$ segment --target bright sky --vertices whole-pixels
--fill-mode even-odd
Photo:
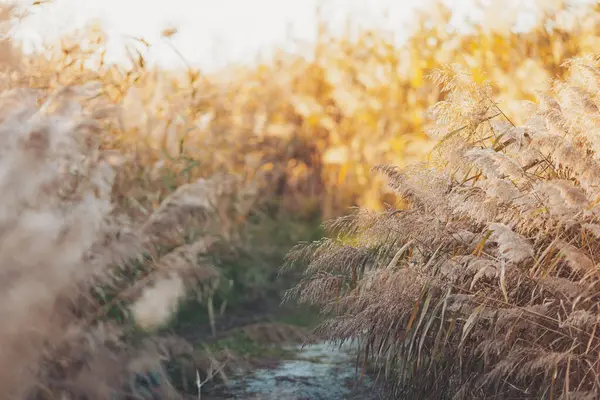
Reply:
[[[38,46],[45,40],[53,40],[61,34],[83,26],[95,19],[101,21],[110,38],[109,54],[119,57],[129,36],[142,37],[152,44],[150,59],[158,60],[162,65],[178,65],[181,61],[169,46],[160,37],[160,33],[165,27],[176,26],[180,32],[172,39],[173,43],[189,62],[206,69],[215,69],[232,61],[241,62],[254,60],[258,52],[265,51],[276,45],[289,47],[290,40],[311,41],[316,37],[316,9],[319,4],[323,4],[323,13],[334,31],[343,29],[349,15],[353,22],[365,26],[374,26],[394,32],[400,38],[411,20],[416,8],[427,4],[430,0],[94,0],[52,0],[51,4],[33,8],[31,14],[15,33],[28,46]],[[446,0],[458,14],[464,16],[473,10],[473,0]],[[510,8],[509,3],[530,6],[537,2],[554,0],[483,0],[501,5],[500,11]],[[31,4],[34,0],[16,0],[21,4]]]
[[[151,53],[164,64],[178,63],[178,58],[159,36],[162,29],[175,25],[179,31],[172,42],[188,61],[206,68],[213,68],[231,61],[245,61],[253,58],[259,51],[288,43],[290,38],[306,41],[313,40],[316,32],[316,11],[319,0],[100,0],[53,0],[53,4],[37,8],[18,32],[18,36],[28,44],[39,45],[44,39],[48,40],[61,33],[77,27],[82,27],[92,19],[100,19],[109,33],[114,50],[121,48],[126,36],[142,36],[154,46]],[[346,14],[361,15],[361,21],[373,20],[381,16],[384,9],[394,3],[399,4],[398,0],[328,0],[328,4],[324,11],[333,27],[342,28]],[[406,24],[417,2],[407,1],[401,7],[393,6],[391,17],[397,25]],[[369,1],[372,6],[369,12],[366,6]]]

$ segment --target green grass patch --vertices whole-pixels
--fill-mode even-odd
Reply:
[[[311,330],[317,327],[324,319],[319,314],[319,308],[302,305],[296,305],[292,304],[283,306],[282,307],[278,314],[273,318],[273,322],[277,322],[296,326]]]
[[[222,274],[221,284],[213,298],[213,305],[217,324],[230,318],[245,317],[252,315],[260,316],[263,320],[278,321],[302,327],[314,327],[317,312],[292,305],[283,306],[280,311],[279,305],[286,290],[294,286],[299,278],[297,270],[280,274],[280,269],[289,250],[300,241],[312,241],[322,237],[323,233],[319,220],[302,220],[292,215],[255,215],[247,221],[242,233],[242,246],[234,249],[227,247],[216,249],[212,261]],[[207,305],[191,299],[182,303],[168,328],[176,332],[193,330],[198,331],[205,331],[209,324]]]
[[[297,353],[294,349],[287,349],[277,345],[269,345],[261,343],[250,338],[242,331],[241,331],[210,343],[204,343],[209,351],[217,353],[224,351],[228,351],[236,356],[248,359],[294,359]]]

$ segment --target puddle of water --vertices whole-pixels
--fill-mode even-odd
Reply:
[[[245,399],[278,400],[282,399],[297,400],[328,400],[357,398],[364,399],[376,399],[372,389],[373,383],[368,377],[364,377],[358,382],[355,367],[355,346],[349,344],[341,347],[336,347],[323,343],[303,347],[297,346],[289,348],[297,350],[297,358],[293,360],[284,360],[274,368],[258,370],[237,380],[233,379],[228,391],[235,398]],[[354,398],[359,392],[364,394]],[[364,395],[370,393],[371,397]]]

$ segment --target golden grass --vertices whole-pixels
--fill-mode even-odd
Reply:
[[[380,193],[380,182],[369,173],[373,165],[381,163],[404,165],[425,155],[439,129],[427,130],[426,109],[447,96],[425,77],[436,68],[452,62],[466,65],[478,83],[483,80],[482,69],[499,85],[486,92],[473,89],[460,99],[462,105],[491,104],[491,98],[499,99],[515,124],[530,114],[505,99],[532,99],[536,89],[549,89],[547,78],[568,75],[562,64],[573,56],[584,54],[598,45],[597,9],[590,9],[580,25],[571,28],[549,27],[558,14],[547,15],[531,33],[516,34],[476,27],[471,35],[446,32],[450,14],[440,7],[439,20],[430,28],[422,17],[413,37],[400,48],[379,32],[364,32],[355,39],[333,37],[323,31],[310,60],[282,53],[268,63],[235,69],[211,77],[197,70],[165,71],[148,67],[141,53],[132,52],[130,67],[104,64],[102,31],[94,27],[66,38],[42,55],[24,56],[3,41],[0,80],[0,153],[0,212],[2,293],[0,315],[0,344],[0,369],[0,387],[7,396],[56,398],[68,391],[74,396],[81,393],[100,399],[127,386],[135,365],[159,365],[165,347],[149,344],[123,348],[137,324],[152,329],[166,322],[178,300],[192,290],[209,304],[221,273],[205,257],[215,243],[237,243],[239,230],[256,209],[268,202],[276,202],[282,211],[308,217],[317,210],[326,218],[347,212],[347,206],[361,205],[378,211],[395,196]],[[353,252],[361,236],[351,230],[344,241],[345,248],[326,256],[365,261],[367,256]],[[107,317],[115,307],[126,307],[125,322]],[[577,202],[576,191],[566,183],[547,191],[571,193]],[[400,279],[381,278],[390,290],[402,284]],[[474,254],[485,254],[487,241],[482,239]],[[350,274],[355,285],[361,277],[359,267]],[[334,277],[326,276],[328,288],[339,284]],[[448,111],[456,104],[448,101],[437,108]],[[560,245],[560,252],[575,255],[570,246]],[[506,281],[500,292],[504,298],[511,293]],[[478,183],[480,176],[464,175],[468,182]],[[493,162],[474,154],[475,162]],[[466,128],[451,126],[458,133]]]
[[[95,27],[66,38],[48,51],[48,56],[26,57],[19,66],[24,72],[6,82],[8,86],[24,86],[49,90],[68,85],[94,82],[101,87],[102,96],[120,109],[116,117],[105,122],[102,146],[122,152],[116,194],[119,201],[138,214],[149,213],[171,189],[198,177],[224,171],[240,175],[245,180],[252,180],[263,190],[281,196],[283,204],[297,212],[317,207],[328,217],[344,213],[348,206],[359,205],[381,210],[380,182],[368,173],[373,164],[384,162],[402,165],[420,158],[431,147],[426,110],[445,96],[426,76],[437,68],[453,62],[463,65],[478,83],[487,78],[496,83],[495,99],[517,120],[524,114],[512,103],[512,99],[533,99],[536,91],[547,89],[550,80],[565,73],[562,63],[570,58],[593,50],[599,44],[598,14],[592,6],[575,27],[568,25],[560,12],[545,15],[531,32],[518,34],[477,25],[469,35],[449,31],[451,13],[439,5],[434,14],[420,17],[408,42],[399,46],[377,31],[366,31],[354,38],[335,37],[323,30],[309,59],[280,52],[272,61],[254,66],[232,68],[220,74],[208,75],[192,68],[182,71],[163,71],[147,66],[142,54],[145,46],[143,40],[131,47],[131,67],[121,67],[105,64],[102,57],[105,40],[102,31]]]
[[[600,164],[598,160],[600,109],[600,56],[588,56],[569,61],[569,77],[555,82],[551,90],[541,94],[525,123],[514,124],[493,101],[491,85],[478,85],[462,70],[439,71],[434,77],[449,97],[432,108],[438,133],[442,134],[431,160],[402,168],[381,165],[375,169],[389,177],[389,185],[404,201],[407,207],[377,213],[365,210],[331,223],[330,238],[298,247],[289,254],[291,263],[302,262],[305,266],[305,279],[288,294],[310,304],[320,306],[329,318],[319,330],[337,344],[357,338],[361,344],[363,368],[370,360],[394,383],[397,398],[475,399],[520,398],[595,399],[600,393],[597,364],[600,357],[599,312],[600,308],[598,263],[600,222]]]

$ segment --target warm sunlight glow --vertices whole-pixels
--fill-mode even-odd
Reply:
[[[0,0],[0,233],[0,399],[123,400],[134,399],[439,399],[548,398],[578,400],[600,400],[600,1],[585,0]]]
[[[153,45],[148,58],[163,65],[175,66],[181,64],[181,59],[159,36],[164,28],[177,27],[179,33],[171,39],[177,50],[192,64],[211,69],[221,67],[232,61],[249,61],[277,45],[291,47],[300,42],[312,42],[316,36],[317,8],[321,5],[321,11],[331,28],[340,32],[346,28],[348,16],[354,24],[390,31],[398,40],[403,38],[413,17],[415,9],[424,7],[431,1],[363,0],[218,0],[172,0],[168,1],[144,0],[54,0],[47,4],[33,9],[25,24],[17,30],[17,37],[24,41],[26,48],[36,48],[46,41],[54,39],[59,35],[94,20],[100,21],[110,35],[111,45],[109,56],[118,58],[122,56],[123,43],[131,36],[142,37]],[[457,11],[456,18],[478,18],[477,10],[472,7],[474,0],[446,0]],[[529,11],[535,1],[502,1],[501,13],[503,8],[509,12],[517,6]],[[527,24],[530,19],[526,15],[519,23]],[[20,4],[31,4],[32,0],[21,0]]]
[[[167,46],[161,43],[160,33],[164,28],[177,27],[179,32],[173,39],[173,44],[192,63],[211,68],[224,65],[229,61],[244,61],[254,58],[257,52],[287,43],[292,39],[311,42],[316,36],[316,12],[319,0],[284,1],[280,0],[256,0],[252,1],[238,0],[173,0],[169,1],[125,0],[56,0],[49,5],[45,5],[32,12],[26,25],[20,28],[18,35],[29,46],[38,46],[45,40],[49,40],[74,27],[81,27],[95,18],[103,23],[111,38],[113,56],[118,56],[118,51],[128,36],[142,37],[154,45],[152,57],[167,65],[179,62],[178,56]],[[409,20],[416,3],[406,2],[400,7],[390,0],[370,1],[372,7],[369,12],[366,1],[330,0],[323,10],[332,26],[343,30],[347,14],[361,15],[366,23],[382,18],[383,8],[391,8],[389,19],[398,31]]]

